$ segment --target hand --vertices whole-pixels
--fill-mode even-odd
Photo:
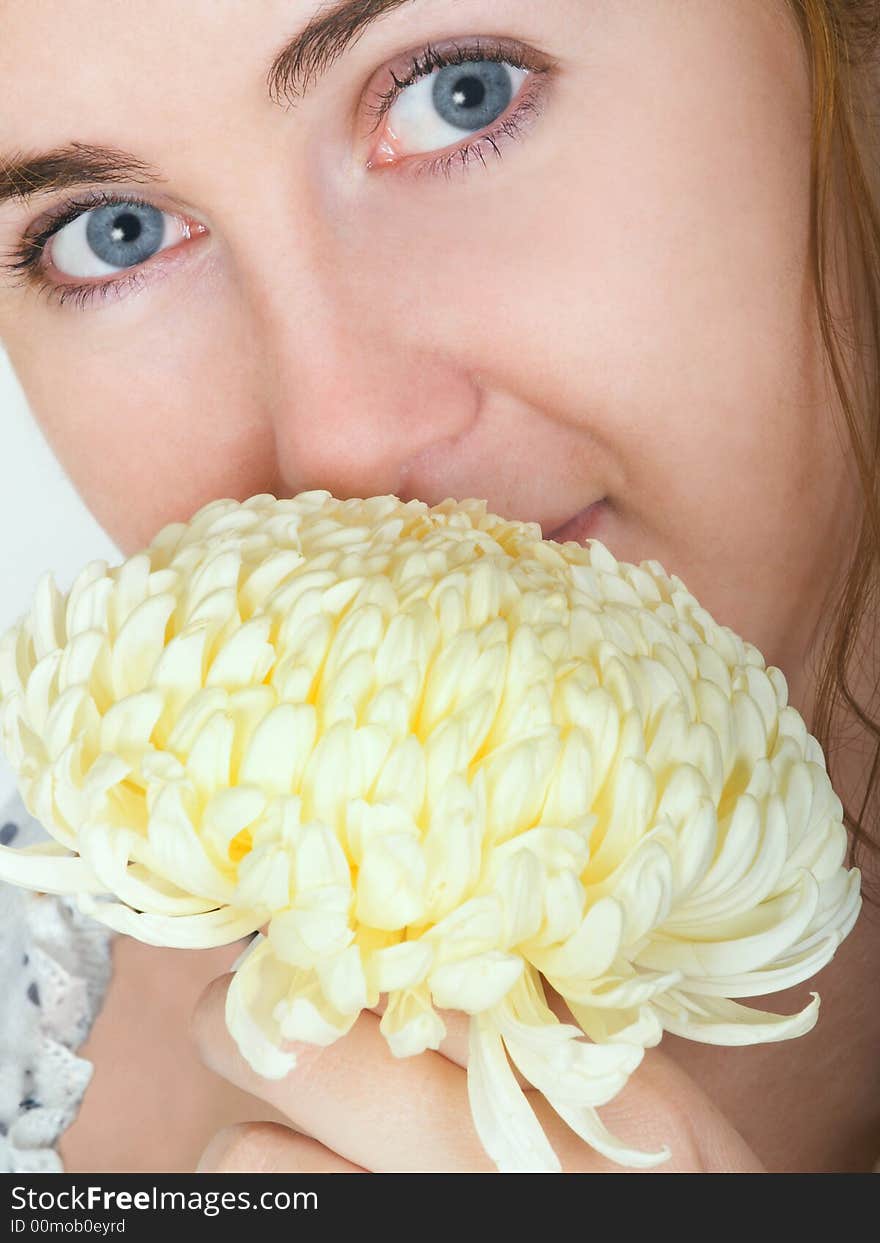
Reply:
[[[199,998],[192,1019],[192,1034],[205,1065],[238,1087],[275,1107],[295,1129],[268,1122],[244,1123],[222,1129],[209,1141],[196,1172],[494,1172],[495,1168],[481,1146],[471,1118],[466,1082],[467,1016],[443,1010],[448,1033],[439,1050],[404,1059],[394,1058],[378,1028],[384,1005],[363,1012],[349,1033],[328,1047],[290,1043],[297,1056],[297,1067],[283,1080],[267,1080],[256,1074],[241,1056],[225,1025],[225,993],[232,978],[230,973],[213,980]],[[666,1145],[673,1155],[656,1172],[765,1172],[759,1160],[704,1093],[671,1060],[655,1049],[649,1051],[625,1089],[600,1112],[608,1128],[636,1147],[654,1150]],[[593,1151],[559,1118],[542,1097],[517,1075],[566,1172],[620,1172],[622,1168]],[[548,1003],[564,1019],[564,1003],[547,987]]]

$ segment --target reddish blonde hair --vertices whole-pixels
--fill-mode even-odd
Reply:
[[[845,822],[852,834],[854,863],[867,851],[880,853],[880,681],[875,661],[868,665],[869,702],[859,702],[850,685],[856,663],[879,651],[874,628],[880,616],[880,338],[880,116],[880,21],[880,0],[787,0],[800,30],[810,66],[812,91],[811,258],[822,337],[859,479],[863,515],[856,549],[836,598],[830,602],[827,640],[820,656],[810,728],[825,752],[830,778],[835,784],[834,726],[838,713],[859,722],[871,749],[866,787],[859,808],[844,804]],[[841,244],[849,306],[834,309],[832,272]],[[869,637],[864,652],[858,652],[866,633]]]

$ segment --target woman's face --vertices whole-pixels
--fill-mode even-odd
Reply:
[[[0,249],[8,256],[72,202],[79,205],[29,269],[0,283],[0,332],[36,417],[86,504],[127,555],[211,499],[327,488],[340,497],[390,493],[435,502],[481,496],[502,516],[541,522],[545,536],[589,503],[606,497],[592,532],[621,560],[659,559],[717,617],[756,644],[794,683],[824,594],[852,537],[854,484],[827,397],[808,266],[810,100],[807,64],[786,0],[379,0],[321,6],[314,0],[76,1],[8,0],[2,5],[0,166],[80,142],[128,153],[129,163],[112,182],[107,158],[80,183],[0,204]],[[280,48],[318,16],[339,9],[338,23],[316,28],[286,80],[296,100],[270,99],[266,76]],[[63,165],[45,161],[10,180],[18,188]],[[335,58],[329,40],[349,22],[358,36]]]

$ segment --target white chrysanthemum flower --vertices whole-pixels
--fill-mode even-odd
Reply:
[[[385,995],[381,1031],[397,1057],[439,1048],[445,1029],[438,1007],[471,1014],[468,1086],[477,1133],[501,1171],[559,1170],[559,1163],[512,1071],[511,1060],[579,1136],[607,1156],[632,1167],[653,1164],[668,1154],[629,1150],[605,1129],[596,1110],[615,1096],[664,1030],[705,1042],[742,1044],[796,1037],[815,1025],[819,996],[793,1017],[764,1013],[733,1001],[785,989],[819,971],[854,924],[860,905],[858,872],[845,870],[846,832],[821,749],[787,699],[786,678],[751,645],[720,624],[658,562],[618,563],[604,545],[545,542],[537,524],[504,521],[475,499],[434,506],[390,496],[341,501],[320,489],[283,501],[268,494],[211,503],[115,569],[93,561],[63,597],[45,574],[31,610],[0,642],[1,737],[26,804],[56,841],[24,850],[0,849],[0,876],[24,886],[79,895],[81,910],[150,944],[193,947],[227,944],[267,925],[240,961],[228,993],[227,1022],[245,1058],[263,1076],[284,1077],[296,1061],[286,1042],[332,1043]],[[565,999],[576,1023],[561,1023],[545,1002],[542,977]]]

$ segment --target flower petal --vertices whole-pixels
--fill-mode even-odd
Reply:
[[[729,974],[743,974],[769,963],[796,942],[808,925],[816,909],[819,895],[818,884],[809,872],[804,872],[797,889],[771,900],[749,913],[747,920],[753,930],[726,939],[698,941],[694,939],[683,940],[660,934],[639,953],[639,963],[660,970],[682,970],[687,977],[701,978]]]
[[[240,912],[228,907],[192,915],[166,916],[137,912],[126,906],[114,902],[97,901],[88,894],[80,893],[77,898],[77,905],[81,911],[107,926],[128,934],[145,943],[160,946],[184,948],[211,948],[231,943],[255,931],[263,921],[261,916],[250,911]]]
[[[711,1044],[739,1046],[783,1040],[800,1036],[812,1030],[818,1020],[819,994],[812,993],[810,1003],[794,1015],[780,1015],[751,1008],[723,998],[695,998],[673,989],[668,995],[657,1000],[656,1005],[665,1029],[676,1035]]]
[[[561,1164],[515,1077],[504,1050],[501,1036],[493,1020],[485,1014],[476,1014],[470,1019],[467,1076],[468,1095],[475,1126],[483,1147],[502,1173],[552,1173],[561,1172]]]
[[[264,938],[258,938],[238,961],[226,994],[225,1013],[226,1024],[242,1055],[256,1073],[270,1079],[282,1079],[296,1066],[297,1058],[295,1052],[282,1050],[283,1040],[279,1023],[274,1014],[276,1006],[288,994],[293,972],[275,958]]]
[[[522,973],[525,964],[521,957],[494,950],[473,957],[439,965],[429,975],[428,982],[435,1004],[444,1009],[455,1009],[471,1014],[488,1009],[498,1003],[514,985]]]
[[[423,984],[413,988],[407,988],[391,995],[380,1022],[380,1032],[384,1036],[393,1055],[398,1058],[415,1056],[429,1049],[437,1050],[446,1034],[445,1024],[434,1008],[427,985]]]
[[[69,854],[63,846],[54,842],[41,842],[19,848],[0,846],[0,877],[3,881],[41,892],[60,894],[91,893],[104,893],[108,887],[95,874],[82,857]]]
[[[378,992],[387,993],[415,987],[423,982],[429,971],[434,958],[434,948],[425,940],[408,940],[372,951],[368,959],[367,969],[368,979]]]

